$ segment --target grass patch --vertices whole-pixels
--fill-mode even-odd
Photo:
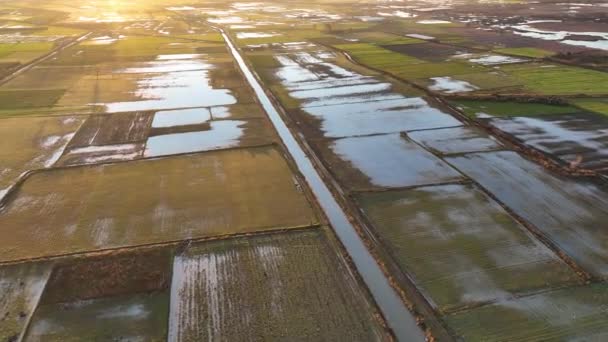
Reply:
[[[64,27],[58,26],[50,26],[45,30],[38,32],[37,31],[37,35],[44,36],[72,36],[81,35],[87,32],[84,30],[73,28]]]
[[[436,77],[453,76],[463,74],[468,74],[473,73],[481,68],[475,66],[471,66],[464,63],[454,62],[446,62],[444,63],[428,63],[413,65],[408,65],[401,67],[386,70],[387,71],[403,79],[416,79]]]
[[[117,56],[131,56],[154,55],[158,54],[162,45],[169,44],[175,41],[174,39],[166,37],[128,37],[118,41],[112,46]]]
[[[115,54],[110,46],[98,45],[99,46],[91,45],[80,45],[71,47],[63,51],[59,54],[50,59],[45,61],[42,65],[53,66],[79,66],[94,65],[102,63],[115,61]]]
[[[49,42],[23,42],[25,43],[5,44],[0,44],[0,55],[7,52],[13,53],[14,52],[31,52],[48,51],[52,49],[55,43]]]
[[[65,93],[66,89],[42,89],[40,90],[8,90],[0,91],[0,110],[7,110],[31,108],[46,107],[53,106],[61,97]]]
[[[586,99],[577,99],[571,102],[576,106],[586,110],[598,113],[605,115],[608,115],[608,99],[605,98],[601,99],[591,98]]]
[[[477,86],[483,90],[488,89],[496,89],[511,88],[520,87],[521,83],[517,80],[510,76],[506,74],[494,72],[479,72],[481,73],[466,74],[458,75],[458,79],[471,83]]]
[[[521,47],[523,48],[504,48],[496,49],[493,51],[500,53],[525,57],[536,58],[542,58],[550,56],[554,54],[554,52],[536,48]]]
[[[259,54],[257,55],[253,54],[249,54],[248,57],[249,60],[253,65],[256,69],[259,68],[276,68],[281,67],[281,65],[274,57],[274,56],[266,54]]]
[[[535,63],[511,65],[501,67],[502,70],[512,75],[523,82],[528,89],[541,94],[554,95],[598,94],[604,94],[608,93],[608,74],[601,72],[582,68]]]
[[[494,101],[461,100],[456,101],[450,101],[455,105],[462,108],[468,116],[475,117],[480,113],[490,114],[489,115],[502,117],[515,116],[534,116],[556,114],[574,113],[578,111],[577,109],[571,106],[550,105],[544,104]]]
[[[337,48],[347,52],[355,59],[359,62],[376,68],[387,68],[410,64],[417,64],[424,63],[424,61],[407,55],[395,52],[389,50],[372,44],[362,43],[355,44],[341,44],[334,46]]]
[[[361,40],[365,42],[372,43],[380,45],[392,45],[409,44],[420,43],[421,40],[413,38],[406,37],[394,34],[389,33],[370,31],[365,32],[359,32],[352,34],[348,35],[348,38],[355,38]]]
[[[405,79],[424,79],[432,77],[456,75],[473,73],[477,70],[487,70],[479,66],[472,66],[465,63],[455,62],[429,63],[419,59],[400,53],[389,50],[375,45],[362,43],[355,44],[342,44],[334,46],[347,52],[356,60],[360,63],[376,69],[382,70]]]

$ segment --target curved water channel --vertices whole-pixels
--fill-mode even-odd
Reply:
[[[425,337],[422,331],[417,325],[414,316],[410,313],[397,293],[391,286],[374,258],[370,253],[362,240],[314,166],[287,126],[260,84],[245,62],[240,53],[224,30],[218,29],[221,33],[238,65],[264,108],[284,144],[288,150],[328,218],[331,225],[344,246],[385,317],[388,324],[399,341],[424,341]]]

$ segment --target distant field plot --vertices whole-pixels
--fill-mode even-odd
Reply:
[[[562,114],[575,113],[581,110],[574,107],[565,105],[551,105],[535,103],[528,103],[504,101],[469,100],[456,100],[452,103],[462,109],[468,115],[472,117],[480,116],[483,117],[487,116],[500,117],[527,116],[529,117],[536,116]]]
[[[382,341],[390,339],[382,327],[375,309],[342,258],[319,229],[236,239],[221,240],[192,245],[174,260],[169,340],[183,341],[200,340],[240,340],[250,338],[253,332],[258,340],[282,340],[299,336],[314,340]]]
[[[439,154],[449,154],[466,153],[478,151],[489,151],[502,148],[502,144],[482,130],[476,128],[463,126],[463,127],[448,128],[418,131],[407,133],[408,137],[422,145],[429,150]]]
[[[239,44],[246,45],[271,44],[275,43],[294,42],[317,38],[321,38],[327,35],[320,30],[307,28],[293,29],[281,30],[280,33],[269,33],[265,32],[260,35],[246,36],[247,37],[239,40]],[[238,32],[236,36],[238,39]]]
[[[0,63],[17,63],[24,64],[28,62],[44,55],[51,51],[55,44],[51,42],[22,42],[20,43],[0,43]]]
[[[424,60],[398,53],[372,44],[358,43],[351,44],[342,44],[334,46],[337,48],[347,52],[358,61],[369,66],[381,69],[386,68],[396,68],[400,66],[414,64],[419,64],[424,63]]]
[[[374,31],[363,31],[344,35],[347,39],[357,39],[362,41],[379,45],[415,44],[421,42],[421,40],[416,39],[394,34]]]
[[[454,330],[459,337],[471,341],[525,341],[536,340],[559,341],[567,340],[598,341],[605,340],[608,335],[605,323],[608,319],[608,315],[605,309],[608,302],[608,287],[604,284],[594,284],[543,293],[516,299],[502,300],[494,304],[469,310],[446,317],[447,324]]]
[[[17,90],[40,89],[42,95],[46,91],[56,89],[66,89],[70,87],[82,77],[97,72],[94,68],[74,66],[76,67],[64,67],[60,68],[43,66],[33,68],[11,80],[0,88],[4,90]]]
[[[111,46],[107,45],[76,45],[62,51],[53,57],[44,61],[41,65],[46,66],[62,66],[60,67],[69,66],[93,66],[104,63],[108,63],[118,59],[115,52]]]
[[[82,167],[37,173],[29,178],[8,200],[0,222],[0,233],[7,234],[7,245],[14,246],[1,251],[0,261],[143,244],[281,228],[315,225],[317,220],[304,194],[299,191],[286,163],[274,148],[266,147],[256,149],[227,151],[93,167]],[[32,241],[33,234],[40,238]]]
[[[608,277],[608,250],[606,246],[608,232],[602,228],[608,216],[608,197],[601,187],[585,182],[558,176],[510,151],[502,152],[470,154],[464,156],[447,158],[449,162],[489,191],[518,215],[534,225],[552,242],[586,271],[595,276],[603,278]]]
[[[68,142],[84,121],[84,118],[71,116],[63,117],[58,116],[49,118],[36,117],[0,119],[0,135],[3,140],[0,150],[0,195],[18,179],[23,172],[52,166],[59,158]]]
[[[0,339],[4,341],[17,340],[27,325],[27,320],[33,313],[50,276],[51,268],[50,264],[42,263],[37,264],[25,264],[0,267]]]
[[[497,71],[481,70],[482,71],[468,74],[460,74],[454,77],[456,79],[467,82],[477,87],[479,92],[492,92],[492,93],[504,91],[509,92],[520,92],[523,87],[522,82],[511,76],[505,73]],[[420,85],[425,83],[418,81]]]
[[[270,89],[286,108],[290,109],[290,114],[296,116],[307,125],[306,130],[316,137],[334,138],[383,133],[394,133],[403,131],[462,125],[459,121],[438,109],[421,97],[419,92],[410,87],[390,82],[382,78],[360,73],[361,68],[337,59],[334,54],[319,48],[315,51],[276,55],[275,59],[280,63],[280,67],[271,69],[265,68],[262,72],[264,78],[271,82]],[[368,49],[368,44],[362,44],[364,51]]]
[[[73,78],[69,73],[58,78],[64,82],[67,89],[65,93],[56,103],[56,108],[80,108],[84,106],[92,110],[111,112],[151,111],[156,110],[195,107],[228,106],[238,103],[248,103],[252,101],[252,95],[232,63],[226,63],[230,60],[227,52],[206,54],[192,53],[178,53],[151,55],[140,61],[134,60],[109,63],[85,68],[67,68],[68,72],[74,70]],[[84,74],[76,75],[77,70],[86,70]],[[48,69],[63,70],[64,66]]]
[[[422,79],[463,74],[468,74],[485,70],[485,68],[479,66],[475,66],[460,62],[438,62],[430,63],[418,58],[372,45],[359,43],[360,44],[344,44],[336,45],[336,48],[341,49],[347,52],[359,62],[368,66],[385,71],[399,77],[410,80],[415,79]]]
[[[501,70],[509,74],[523,82],[524,86],[534,92],[542,94],[554,95],[593,94],[606,94],[608,87],[608,73],[581,68],[548,64],[528,63],[515,65],[501,66]]]
[[[406,55],[412,56],[419,59],[431,62],[442,62],[457,54],[461,54],[470,52],[465,48],[454,46],[439,44],[431,42],[415,41],[414,43],[404,44],[390,44],[392,45],[383,44],[383,48]]]
[[[550,56],[555,54],[555,52],[534,48],[520,47],[522,48],[503,48],[495,49],[494,51],[511,55],[515,55],[519,56],[537,58],[542,58]]]
[[[495,118],[490,120],[490,124],[511,135],[523,143],[545,152],[562,161],[566,166],[573,162],[579,167],[599,170],[608,168],[608,118],[600,114],[584,112],[570,114],[546,115],[535,117]]]
[[[65,89],[49,89],[47,90],[39,89],[37,90],[0,90],[0,111],[7,110],[34,109],[43,107],[51,107],[55,105],[63,95],[65,93]]]
[[[428,295],[440,311],[444,312],[508,298],[517,293],[523,293],[547,287],[557,287],[576,282],[576,274],[552,252],[534,238],[496,203],[477,189],[469,185],[446,185],[420,188],[404,191],[359,195],[359,201],[381,238],[404,271],[411,272],[424,293]]]

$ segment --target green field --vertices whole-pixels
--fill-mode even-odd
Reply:
[[[558,114],[573,113],[579,111],[577,108],[565,105],[550,105],[534,103],[525,103],[505,101],[456,100],[455,99],[452,103],[463,110],[469,116],[474,117],[482,113],[500,117],[507,116],[532,116]]]

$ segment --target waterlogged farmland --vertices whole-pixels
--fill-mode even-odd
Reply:
[[[0,3],[0,320],[0,341],[194,341],[198,340],[465,341],[600,341],[608,337],[608,117],[608,4],[600,0],[584,3],[545,1],[371,1],[317,0],[300,2],[182,1],[21,0]]]
[[[191,340],[212,325],[211,336],[251,336],[251,331],[267,326],[264,336],[271,338],[313,334],[319,339],[390,340],[392,335],[381,313],[332,232],[262,108],[218,32],[197,20],[183,20],[164,7],[152,8],[145,18],[135,13],[143,9],[124,5],[120,14],[103,2],[83,3],[81,7],[59,2],[48,4],[52,11],[30,9],[32,4],[25,0],[21,7],[0,5],[0,14],[29,24],[6,26],[2,18],[3,57],[21,57],[8,71],[0,86],[0,129],[5,142],[0,148],[0,208],[2,243],[0,249],[0,341],[134,340]],[[177,295],[187,278],[198,284],[206,272],[214,280],[222,277],[206,263],[197,268],[181,267],[187,255],[199,258],[224,258],[221,253],[235,256],[226,263],[257,291],[235,287],[232,281],[216,282],[212,289],[218,294],[212,307],[206,305],[205,292]],[[252,326],[220,323],[236,320],[241,311],[216,310],[232,303],[256,303],[245,318]],[[67,37],[49,38],[38,54],[23,54],[29,44],[48,30]],[[275,316],[267,317],[267,299],[276,297]],[[176,317],[201,317],[181,329]],[[262,254],[254,260],[243,244]],[[348,300],[331,312],[326,309],[344,298]],[[39,22],[44,17],[65,30]],[[287,300],[297,294],[304,306]],[[257,264],[260,272],[246,273]],[[332,329],[316,328],[322,322]]]

